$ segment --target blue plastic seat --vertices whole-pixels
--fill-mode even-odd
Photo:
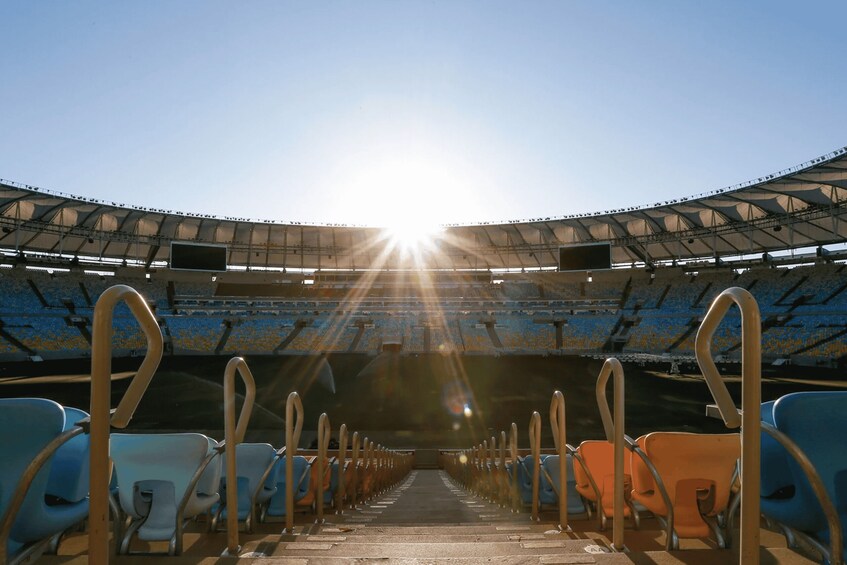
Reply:
[[[70,409],[68,417],[62,406],[51,400],[31,398],[0,399],[0,448],[2,460],[0,467],[0,515],[5,515],[12,497],[26,468],[46,446],[66,429],[73,427],[75,412]],[[66,489],[50,481],[51,466],[56,456],[51,457],[37,473],[18,512],[6,543],[6,555],[2,558],[7,559],[26,551],[27,544],[40,541],[62,532],[85,518],[88,513],[87,488],[87,473],[85,477],[85,484],[79,481],[74,482],[72,475],[79,475],[80,471],[71,467],[72,454],[78,444],[74,444],[66,452],[64,471],[68,472],[71,485]],[[81,497],[75,492],[79,489],[86,491]],[[46,501],[46,497],[51,498],[49,505]]]
[[[220,479],[220,457],[213,447],[217,444],[205,435],[193,433],[170,434],[111,434],[110,450],[117,478],[119,503],[122,511],[132,520],[119,549],[120,553],[128,553],[131,537],[137,532],[139,539],[146,541],[168,541],[170,554],[180,553],[182,520],[207,512],[220,499],[217,490]],[[192,480],[204,464],[201,475],[190,492]],[[179,506],[186,500],[184,508]]]
[[[521,504],[525,506],[531,506],[532,502],[532,479],[535,462],[533,455],[528,455],[518,459],[516,467],[518,488]],[[542,463],[549,456],[541,454],[540,459]],[[557,501],[552,500],[548,502],[541,501],[542,504],[546,503],[553,504]],[[539,484],[539,497],[542,490],[541,484]],[[539,474],[543,477],[543,473]]]
[[[285,466],[286,456],[282,456],[277,460],[275,472],[277,476],[276,485],[276,493],[271,497],[267,511],[268,515],[276,517],[282,517],[286,516],[286,502],[285,497],[286,479]],[[295,456],[293,459],[293,473],[295,486],[294,491],[294,502],[301,500],[309,493],[311,478],[311,467],[307,459],[302,456]]]
[[[762,432],[760,464],[761,472],[761,485],[760,490],[764,505],[768,506],[770,500],[778,500],[785,497],[786,493],[793,490],[793,476],[788,466],[788,460],[790,456],[780,443],[766,432]],[[761,404],[761,418],[763,422],[774,425],[773,408],[775,401],[768,401]]]
[[[90,448],[88,435],[82,434],[71,439],[59,448],[53,458],[47,488],[47,494],[60,500],[70,502],[80,502],[87,498],[89,491]],[[88,413],[76,408],[64,407],[65,415],[65,422],[64,431],[72,429],[76,423],[88,417]]]
[[[541,482],[545,489],[545,495],[542,500],[542,504],[558,504],[561,490],[559,483],[560,459],[559,455],[550,455],[542,460],[542,475],[545,479]],[[568,513],[579,514],[586,513],[586,509],[582,498],[577,491],[573,467],[573,459],[572,455],[566,454],[567,476],[567,503]],[[548,503],[550,496],[546,491],[548,487],[552,493],[553,501]]]
[[[277,453],[274,447],[266,443],[239,443],[236,448],[238,520],[245,522],[247,532],[251,531],[254,523],[257,508],[267,503],[276,492]],[[227,483],[225,475],[221,479],[221,505],[226,503],[225,491]],[[226,518],[228,509],[224,507],[219,507],[219,518]]]
[[[789,437],[809,458],[823,482],[840,518],[842,535],[847,534],[847,447],[844,434],[847,429],[847,392],[804,392],[788,394],[772,404],[772,418],[774,426]],[[762,489],[761,509],[766,516],[796,530],[806,533],[824,544],[828,544],[830,533],[821,507],[800,465],[779,444],[762,440]],[[767,407],[763,406],[763,420],[767,421]]]

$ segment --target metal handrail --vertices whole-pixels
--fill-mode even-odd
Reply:
[[[529,427],[529,435],[531,455],[534,461],[532,476],[532,500],[531,519],[535,522],[540,520],[539,515],[539,494],[540,472],[541,430],[541,415],[535,410],[531,416]]]
[[[284,532],[289,533],[294,533],[294,468],[294,457],[296,456],[304,419],[304,412],[302,402],[297,392],[290,392],[286,402],[285,435],[286,463],[285,467],[286,487],[285,497],[286,501],[286,524]]]
[[[195,471],[188,483],[185,491],[177,507],[175,522],[175,533],[169,543],[169,555],[181,555],[183,543],[184,513],[186,506],[194,495],[196,487],[206,469],[213,459],[219,456],[225,445],[218,444],[215,449],[208,453],[204,459]],[[122,549],[121,553],[128,553],[130,538],[126,537],[123,542],[125,545]],[[229,516],[230,512],[227,519],[228,526],[231,519]],[[236,517],[236,527],[237,525],[237,515]]]
[[[498,501],[501,506],[505,506],[505,502],[503,492],[503,482],[508,483],[508,476],[506,468],[506,454],[507,436],[506,432],[501,430],[500,434],[499,455],[499,464],[498,497]]]
[[[604,363],[596,384],[596,397],[607,441],[613,444],[614,454],[614,486],[613,509],[613,550],[624,551],[624,424],[624,373],[621,363],[615,358],[608,358]],[[614,419],[609,408],[606,393],[606,386],[611,375],[614,375]]]
[[[75,426],[57,436],[46,445],[27,466],[23,472],[0,523],[0,561],[5,563],[8,539],[18,513],[25,499],[31,485],[36,476],[43,466],[61,446],[71,439],[85,432],[83,427]]]
[[[605,513],[602,504],[602,495],[598,486],[588,466],[583,458],[580,454],[577,448],[574,448],[568,444],[567,447],[569,451],[572,455],[574,460],[579,463],[589,481],[591,487],[594,492],[597,503],[597,510],[600,517],[600,523],[601,531],[605,526]]]
[[[121,429],[128,425],[160,362],[163,352],[163,338],[158,324],[147,303],[137,291],[126,285],[115,285],[105,290],[100,296],[94,308],[92,328],[92,353],[90,419],[89,540],[89,562],[95,565],[106,565],[109,560],[109,534],[108,521],[110,506],[109,482],[110,478],[109,444],[110,426]],[[138,370],[113,414],[110,414],[111,404],[111,357],[114,309],[119,300],[124,300],[143,331],[147,341],[147,352]]]
[[[741,492],[740,561],[745,564],[758,565],[760,540],[760,515],[761,375],[761,315],[756,301],[750,292],[742,288],[733,287],[723,291],[713,302],[705,316],[695,338],[695,353],[697,361],[726,426],[731,429],[741,427],[741,482],[743,486]],[[711,355],[712,336],[733,303],[740,308],[742,328],[742,414],[739,413],[719,373]]]
[[[345,493],[345,466],[347,455],[347,445],[348,433],[346,423],[340,425],[339,434],[338,462],[339,466],[338,473],[339,473],[336,497],[336,514],[343,514],[343,504]]]
[[[492,502],[496,501],[498,494],[498,478],[497,480],[498,473],[496,441],[496,437],[491,435],[489,446],[489,498]]]
[[[255,401],[256,390],[254,378],[245,360],[240,357],[234,357],[227,363],[224,373],[224,405],[227,491],[226,496],[226,506],[231,510],[227,512],[227,555],[236,556],[240,550],[238,527],[238,514],[236,510],[238,506],[237,477],[237,445],[243,441]],[[237,423],[235,417],[235,404],[236,400],[235,385],[235,376],[236,370],[241,377],[246,389],[244,400]]]
[[[511,493],[512,510],[517,512],[520,508],[520,502],[519,498],[517,474],[518,456],[518,429],[516,423],[512,421],[510,429],[509,443],[510,455],[512,462],[512,472],[510,489]]]
[[[825,560],[833,565],[843,565],[843,540],[840,519],[836,508],[827,492],[825,484],[809,458],[802,450],[789,436],[767,422],[761,422],[761,428],[783,446],[789,454],[793,457],[805,474],[820,504],[826,518],[830,534],[830,548],[829,555],[824,555]]]
[[[359,442],[359,432],[354,430],[352,437],[352,451],[351,455],[352,475],[351,503],[350,508],[356,510],[358,501],[357,501],[359,482],[359,476],[358,461],[360,453]]]
[[[675,515],[672,501],[662,478],[654,464],[643,450],[629,436],[625,436],[625,442],[628,449],[640,458],[651,475],[662,498],[666,508],[667,514],[665,518],[666,534],[666,539],[665,550],[670,551],[678,547],[678,540],[674,528]]]
[[[322,413],[319,417],[317,433],[318,445],[317,466],[318,478],[316,488],[316,518],[315,523],[320,524],[324,522],[324,479],[327,469],[328,444],[331,437],[331,428],[329,419],[326,413]]]
[[[564,396],[561,391],[556,390],[553,394],[550,407],[550,421],[553,434],[555,448],[559,457],[559,476],[560,492],[558,493],[559,501],[559,529],[563,531],[570,530],[568,523],[567,492],[566,437],[566,409]]]

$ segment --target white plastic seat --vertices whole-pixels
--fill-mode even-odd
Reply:
[[[132,521],[120,545],[119,553],[127,553],[132,536],[137,532],[139,539],[147,541],[169,541],[169,554],[180,554],[183,520],[208,511],[219,499],[219,493],[212,486],[216,472],[219,483],[220,473],[220,458],[214,449],[215,443],[205,435],[193,433],[171,434],[111,434],[110,450],[117,478],[119,504],[122,510]]]

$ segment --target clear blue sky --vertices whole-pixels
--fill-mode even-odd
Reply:
[[[596,211],[689,195],[758,177],[847,145],[847,79],[843,59],[847,2],[630,2],[520,2],[394,1],[378,2],[186,1],[88,2],[1,0],[0,177],[64,192],[142,206],[275,220],[384,224],[425,219],[441,223],[493,221]]]

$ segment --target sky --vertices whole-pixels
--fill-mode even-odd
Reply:
[[[71,194],[125,204],[217,215],[271,220],[384,226],[492,222],[585,213],[653,203],[721,188],[781,170],[847,145],[847,77],[843,61],[846,2],[628,1],[362,1],[331,2],[147,0],[142,2],[1,0],[0,178]]]

